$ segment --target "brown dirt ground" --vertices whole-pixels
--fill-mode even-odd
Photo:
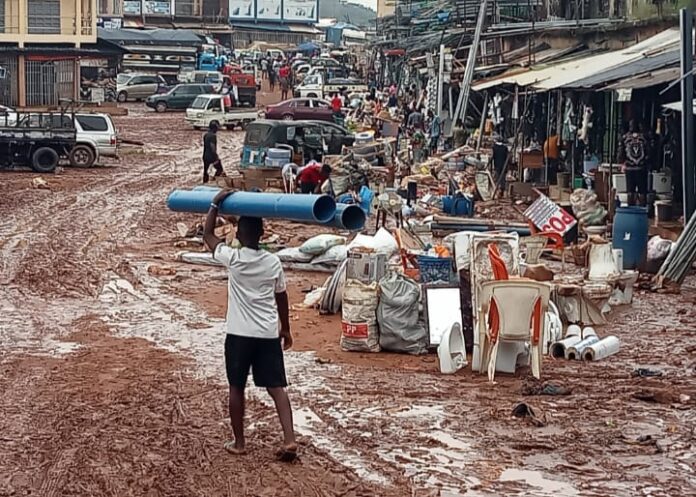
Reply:
[[[695,422],[696,289],[691,278],[680,296],[639,293],[633,307],[617,311],[599,334],[615,334],[623,341],[620,354],[596,364],[545,361],[543,379],[573,391],[566,397],[537,396],[521,391],[529,379],[499,375],[495,385],[467,369],[449,377],[438,374],[435,355],[414,357],[391,354],[351,354],[339,350],[339,318],[295,307],[292,321],[296,339],[295,352],[287,355],[292,399],[302,443],[302,461],[289,467],[274,462],[271,455],[278,441],[275,417],[262,393],[250,392],[248,419],[252,452],[247,458],[231,458],[220,447],[228,435],[224,378],[219,373],[225,294],[224,274],[218,268],[202,268],[176,263],[177,221],[190,225],[196,217],[167,211],[163,199],[172,188],[189,187],[200,182],[200,133],[186,128],[179,113],[155,114],[134,103],[130,115],[115,119],[123,135],[146,142],[144,149],[125,149],[122,159],[91,170],[68,169],[44,177],[51,190],[34,190],[31,172],[0,172],[0,495],[125,495],[173,497],[194,495],[409,496],[553,495],[568,496],[696,495]],[[323,282],[326,274],[289,273],[291,304],[300,304],[306,290]],[[219,136],[223,162],[229,169],[238,157],[242,132],[224,132]],[[291,244],[311,236],[317,229],[273,223],[267,229]],[[511,417],[511,408],[521,400],[535,407],[541,426]],[[104,284],[126,279],[133,288],[119,287],[117,301],[104,300]],[[644,380],[630,375],[635,366],[659,367],[664,376]],[[174,276],[147,277],[148,264],[172,268]],[[657,403],[638,400],[632,396],[641,391],[655,392]]]

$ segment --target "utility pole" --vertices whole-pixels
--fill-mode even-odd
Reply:
[[[696,175],[694,159],[694,128],[693,103],[694,91],[693,58],[694,51],[693,40],[693,11],[688,8],[680,9],[681,54],[681,96],[682,106],[681,119],[682,131],[681,142],[683,178],[683,211],[685,223],[689,220],[696,209]]]
[[[471,47],[468,56],[467,64],[465,68],[465,72],[460,87],[460,93],[453,120],[455,123],[457,118],[461,118],[464,123],[468,104],[469,96],[476,62],[478,49],[481,41],[481,37],[487,13],[487,0],[482,0],[480,6],[479,15]]]

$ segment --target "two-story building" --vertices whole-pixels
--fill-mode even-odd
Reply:
[[[0,103],[9,106],[56,106],[64,99],[76,99],[79,95],[80,73],[80,57],[97,54],[97,0],[0,0]]]

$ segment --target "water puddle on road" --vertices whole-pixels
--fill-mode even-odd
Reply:
[[[510,468],[503,471],[500,477],[500,482],[523,482],[531,487],[535,487],[533,495],[540,497],[575,497],[579,495],[577,490],[570,484],[563,482],[546,478],[540,471],[528,470]]]

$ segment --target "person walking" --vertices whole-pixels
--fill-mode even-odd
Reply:
[[[211,165],[215,168],[215,172],[214,177],[216,178],[224,175],[223,167],[217,152],[217,137],[218,125],[214,122],[210,122],[208,131],[207,131],[203,138],[203,183],[208,183],[209,179],[209,169]]]
[[[234,439],[225,443],[224,448],[233,455],[242,455],[246,453],[246,441],[244,431],[245,389],[250,369],[256,386],[265,388],[274,402],[283,434],[283,443],[275,455],[282,461],[289,462],[297,458],[297,445],[294,432],[291,404],[286,390],[287,384],[283,353],[293,345],[293,337],[290,330],[289,308],[285,277],[281,263],[277,256],[259,248],[259,242],[264,233],[262,219],[242,216],[238,220],[236,236],[241,248],[232,248],[214,234],[220,205],[234,192],[223,190],[215,196],[209,209],[204,228],[204,241],[216,260],[228,269],[228,301],[224,353],[227,379],[229,384],[229,413]]]
[[[281,87],[281,99],[285,101],[288,97],[288,93],[290,85],[290,68],[287,64],[283,64],[279,70],[279,74]]]

